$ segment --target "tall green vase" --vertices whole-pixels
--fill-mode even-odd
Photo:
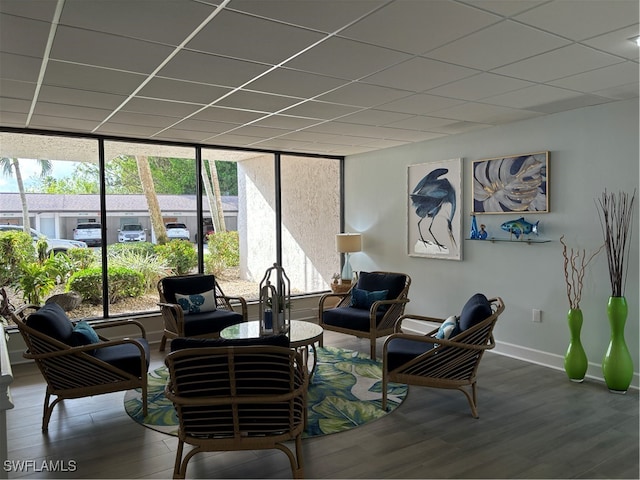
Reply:
[[[611,331],[610,342],[602,363],[603,375],[607,386],[611,392],[618,393],[626,393],[631,382],[633,374],[633,362],[624,338],[624,331],[628,310],[626,299],[624,296],[613,296],[608,299],[607,312]]]
[[[588,366],[588,359],[581,342],[580,335],[581,329],[583,322],[583,315],[581,309],[570,309],[567,315],[570,337],[570,342],[564,360],[564,368],[570,380],[574,382],[583,382]]]

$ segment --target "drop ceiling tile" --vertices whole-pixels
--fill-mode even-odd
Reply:
[[[223,10],[206,26],[187,43],[186,48],[226,56],[277,65],[299,51],[304,49],[323,38],[324,34],[244,14]]]
[[[407,54],[379,47],[340,38],[330,38],[286,63],[287,67],[346,79],[355,80],[407,59],[411,57]]]
[[[340,32],[340,35],[373,44],[414,54],[419,54],[440,46],[499,21],[500,17],[465,5],[446,1],[428,1],[414,2],[393,2],[389,4]]]
[[[635,25],[593,38],[586,40],[582,43],[615,55],[619,55],[626,58],[637,61],[639,57],[640,49],[632,39],[637,38],[640,34],[640,28],[637,23]]]
[[[274,95],[250,91],[238,90],[216,102],[216,105],[239,109],[244,109],[272,113],[283,109],[301,101],[300,99],[278,95]]]
[[[164,130],[161,134],[162,139],[167,140],[197,142],[202,142],[212,134],[204,132],[191,130],[184,130],[177,128],[171,128]]]
[[[473,131],[488,128],[494,125],[473,122],[459,121],[438,127],[434,127],[429,131],[437,132],[443,134],[451,135]]]
[[[555,101],[551,101],[528,107],[529,110],[539,112],[545,114],[551,114],[570,110],[609,102],[610,98],[601,97],[597,95],[589,94],[580,95],[565,99]]]
[[[230,8],[277,20],[326,32],[333,32],[344,25],[356,20],[365,14],[376,9],[380,5],[384,4],[388,0],[307,0],[303,2],[299,0],[279,0],[275,2],[266,2],[262,0],[234,0],[229,6]]]
[[[263,92],[272,93],[304,98],[313,97],[336,88],[348,82],[345,80],[283,68],[277,68],[256,79],[249,84],[245,89],[255,90]]]
[[[640,84],[637,82],[633,82],[635,83],[605,89],[592,92],[593,93],[600,96],[618,100],[627,99],[638,98],[640,89]]]
[[[541,114],[531,111],[514,109],[506,107],[477,103],[469,102],[450,108],[437,111],[438,117],[447,118],[463,121],[490,124],[500,124],[535,117]]]
[[[252,125],[237,127],[233,130],[233,134],[256,137],[261,139],[268,138],[277,137],[286,134],[288,130],[274,128],[260,127]]]
[[[276,139],[271,139],[259,142],[254,144],[255,147],[259,148],[279,150],[290,151],[313,151],[313,143],[293,140],[293,139],[278,138]]]
[[[539,54],[568,44],[569,41],[548,33],[542,32],[533,28],[506,20],[498,24],[494,25],[437,49],[429,52],[427,57],[487,71],[511,63],[530,56]]]
[[[463,0],[463,3],[501,15],[506,17],[510,17],[514,15],[547,2],[547,0],[516,0],[518,1],[510,0]]]
[[[21,99],[5,97],[0,97],[0,113],[4,114],[5,112],[20,113],[27,115],[29,113],[31,106],[31,101],[27,99]]]
[[[376,108],[383,110],[412,114],[425,114],[437,111],[445,108],[449,108],[466,102],[462,100],[449,98],[426,94],[415,94],[395,101],[384,104]]]
[[[281,112],[289,115],[298,116],[309,118],[324,119],[326,120],[343,116],[361,109],[349,106],[317,101],[309,101],[289,108],[285,111]]]
[[[29,126],[31,128],[52,129],[66,131],[74,131],[83,132],[92,131],[99,123],[95,121],[84,119],[73,118],[65,116],[61,117],[57,116],[40,115],[34,114],[31,119]]]
[[[253,148],[252,145],[253,144],[260,139],[254,137],[236,134],[235,132],[231,133],[227,133],[219,135],[214,135],[204,140],[208,143],[211,143],[217,145],[225,145],[237,147],[242,147]]]
[[[0,112],[0,121],[3,126],[22,128],[26,127],[27,113],[19,113],[7,111],[3,109]]]
[[[450,119],[418,115],[417,115],[406,119],[388,124],[387,127],[398,128],[404,128],[413,130],[430,131],[439,131],[436,129],[455,123]]]
[[[210,14],[215,10],[215,6],[199,2],[169,1],[162,1],[150,3],[146,1],[114,0],[103,1],[65,0],[60,20],[60,24],[117,35],[137,38],[172,45],[178,45]]]
[[[99,122],[105,119],[110,112],[109,110],[83,106],[68,105],[44,102],[41,101],[36,103],[34,114],[39,115],[65,118],[70,118],[95,121]]]
[[[563,48],[514,63],[505,67],[499,68],[494,72],[536,82],[545,82],[557,79],[614,64],[623,61],[619,58],[578,44],[574,44]]]
[[[109,135],[122,136],[130,138],[149,138],[159,131],[159,128],[152,126],[124,123],[108,122],[101,125],[94,133],[98,134]]]
[[[124,95],[129,95],[143,82],[146,77],[144,75],[85,65],[70,64],[65,62],[49,61],[47,67],[44,78],[43,83],[47,85],[66,87],[84,90]]]
[[[115,123],[133,125],[137,125],[147,127],[154,127],[158,130],[168,127],[177,121],[176,117],[165,116],[145,114],[121,111],[116,113],[109,119],[109,123]]]
[[[84,106],[90,105],[92,107],[107,110],[112,110],[119,106],[126,98],[124,95],[114,95],[101,92],[88,91],[84,90],[53,86],[47,85],[43,85],[40,90],[38,100],[45,102]]]
[[[226,132],[238,126],[237,124],[230,123],[196,120],[189,118],[180,121],[168,130],[178,129],[181,130],[191,130],[197,132],[206,132],[210,136],[213,134]]]
[[[30,100],[35,92],[36,83],[30,82],[17,81],[0,78],[0,90],[2,97],[10,97],[14,99],[21,99]]]
[[[284,115],[272,115],[264,117],[264,118],[253,123],[253,125],[264,127],[269,127],[292,130],[296,130],[306,128],[317,123],[320,120]]]
[[[253,121],[265,116],[263,113],[258,112],[212,106],[213,107],[208,107],[192,116],[192,119],[208,121],[217,121],[238,124],[242,124]]]
[[[183,50],[174,57],[158,72],[159,76],[222,86],[237,87],[242,85],[256,76],[265,72],[269,67],[265,65],[221,57],[213,55]]]
[[[421,92],[451,82],[470,76],[478,72],[471,69],[420,57],[417,57],[386,69],[380,72],[369,76],[362,80],[365,83],[409,90],[415,92]]]
[[[0,14],[0,45],[3,52],[35,57],[42,56],[45,51],[49,33],[50,26],[48,22],[41,21],[3,14]],[[30,32],[25,36],[23,32]]]
[[[593,92],[614,87],[638,82],[639,72],[638,63],[627,61],[584,73],[563,78],[555,81],[549,82],[549,84],[582,92]]]
[[[544,85],[535,85],[520,90],[490,97],[483,99],[483,103],[519,109],[524,109],[544,103],[557,101],[580,96],[581,94],[577,92],[565,89]]]
[[[364,147],[369,147],[372,149],[379,149],[390,148],[406,144],[407,143],[403,141],[384,139],[371,139],[360,145]]]
[[[517,20],[544,30],[562,32],[563,36],[579,41],[625,27],[637,22],[639,14],[639,4],[637,0],[591,0],[587,1],[577,0],[561,0],[547,3],[516,16]]]
[[[204,84],[200,83],[182,81],[160,77],[153,77],[137,94],[136,96],[180,101],[196,103],[206,105],[216,100],[220,97],[232,91],[232,88]]]
[[[179,118],[190,115],[203,107],[199,105],[170,101],[166,101],[153,99],[139,98],[132,98],[122,107],[121,111]]]
[[[409,118],[412,116],[409,114],[372,109],[367,109],[341,118],[340,120],[347,123],[354,123],[368,125],[386,125],[404,119]]]
[[[353,82],[318,97],[318,100],[329,102],[365,107],[371,107],[408,96],[410,92],[391,88],[365,84],[360,82]]]
[[[117,36],[99,32],[94,32],[60,25],[57,29],[51,52],[51,58],[59,60],[118,69],[133,72],[150,73],[172,52],[172,48],[154,43]],[[82,48],[77,47],[82,44]],[[126,55],[121,54],[126,51]]]
[[[49,0],[31,0],[27,1],[19,0],[3,0],[0,4],[0,12],[37,20],[41,20],[49,22],[52,20],[56,7],[56,3]]]
[[[37,58],[0,52],[0,77],[4,79],[11,80],[31,82],[35,83],[38,79],[41,63]]]
[[[316,127],[309,129],[297,132],[292,132],[283,136],[282,139],[290,139],[303,142],[314,142],[330,144],[329,143],[338,145],[340,144],[347,145],[354,143],[353,138],[345,136],[340,133],[335,133],[331,132],[327,133],[320,131],[316,131]],[[335,129],[331,130],[335,132]]]
[[[489,73],[483,73],[460,80],[429,90],[429,94],[437,95],[471,101],[477,100],[501,93],[517,90],[535,84],[526,81]]]

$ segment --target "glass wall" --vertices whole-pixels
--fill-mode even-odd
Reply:
[[[46,273],[47,285],[40,289],[35,268],[22,284],[2,276],[0,282],[10,292],[13,305],[27,303],[28,297],[42,303],[52,295],[66,294],[67,290],[81,290],[82,303],[68,312],[71,318],[101,318],[158,311],[156,283],[160,276],[200,272],[215,273],[226,295],[244,297],[249,301],[259,299],[258,285],[267,269],[280,259],[292,283],[292,294],[312,293],[327,290],[333,273],[339,271],[340,256],[335,252],[335,235],[340,229],[340,161],[333,159],[169,144],[6,132],[1,132],[0,232],[22,225],[26,214],[34,233],[33,245],[40,234],[48,236],[52,251],[68,253],[48,261],[34,255],[30,260]],[[6,261],[0,264],[0,272],[9,270]],[[73,244],[74,236],[85,244]],[[33,298],[34,289],[41,295]]]

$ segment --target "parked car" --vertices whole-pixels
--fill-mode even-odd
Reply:
[[[40,237],[44,237],[48,244],[48,248],[47,253],[53,252],[58,253],[65,252],[71,248],[87,248],[87,244],[85,242],[63,239],[55,239],[49,238],[40,232],[32,228],[31,227],[30,232],[34,245]],[[11,231],[23,231],[23,226],[19,225],[0,225],[0,232]]]
[[[99,247],[102,243],[101,236],[101,223],[90,222],[88,223],[79,223],[73,231],[74,236],[74,240],[81,241],[85,242],[88,246],[95,246]]]
[[[121,227],[118,231],[118,242],[124,243],[127,242],[145,242],[147,238],[145,229],[143,228],[141,224],[126,224]]]
[[[167,236],[169,240],[177,239],[190,240],[190,233],[185,224],[183,223],[170,222],[165,225]]]

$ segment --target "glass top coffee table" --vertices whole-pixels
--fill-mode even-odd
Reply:
[[[290,329],[287,335],[290,340],[290,346],[301,351],[304,363],[308,366],[309,346],[313,352],[313,363],[310,370],[312,375],[315,370],[317,359],[316,348],[315,344],[322,341],[323,333],[323,328],[314,323],[310,322],[295,320],[290,320]],[[250,321],[244,322],[227,327],[220,332],[220,336],[225,339],[235,339],[260,338],[260,321]]]

